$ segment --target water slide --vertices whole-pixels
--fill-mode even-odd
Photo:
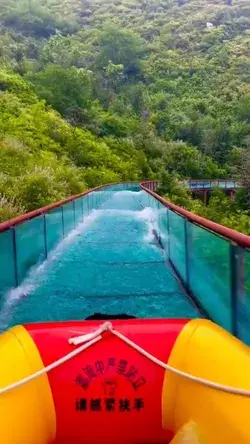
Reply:
[[[250,274],[249,237],[204,219],[166,201],[156,194],[156,181],[114,184],[94,189],[0,225],[0,327],[3,333],[0,337],[0,351],[2,366],[0,370],[0,416],[5,415],[6,421],[0,432],[0,441],[9,444],[45,444],[69,444],[106,442],[113,443],[202,443],[225,444],[236,442],[249,443],[250,431],[245,425],[250,408],[248,398],[239,394],[237,389],[250,395],[249,373],[250,363],[250,350],[226,331],[250,345],[249,319]],[[72,346],[81,346],[73,354],[89,348],[85,355],[79,355],[68,363],[50,371],[50,365],[72,353]],[[169,373],[167,364],[184,372],[184,379]],[[18,419],[10,433],[13,415]],[[189,374],[197,379],[195,384],[189,381]],[[37,373],[36,382],[26,382]],[[103,322],[107,318],[113,320],[112,324]],[[96,412],[100,412],[96,428]],[[37,405],[31,412],[30,405]],[[224,393],[228,386],[229,396]]]
[[[250,258],[247,249],[250,245],[249,237],[200,218],[166,202],[152,191],[157,186],[155,181],[145,183],[143,188],[138,184],[119,184],[99,188],[82,195],[37,211],[0,225],[0,308],[0,328],[3,330],[12,325],[25,322],[76,319],[83,319],[97,312],[109,314],[123,313],[143,318],[196,317],[204,316],[210,318],[243,340],[249,342],[247,325],[250,314],[249,300],[250,284],[249,280]]]

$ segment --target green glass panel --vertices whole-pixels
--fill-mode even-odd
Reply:
[[[98,209],[99,207],[100,202],[99,201],[99,192],[95,192],[91,193],[92,195],[92,209]]]
[[[68,235],[70,231],[72,231],[75,227],[75,219],[74,206],[73,202],[66,203],[68,204],[63,205],[63,227],[64,237]]]
[[[238,256],[238,280],[237,303],[237,331],[240,339],[249,345],[250,345],[250,252],[246,250],[241,249],[241,253]]]
[[[96,192],[96,193],[98,200],[98,208],[101,208],[102,206],[105,202],[106,201],[110,198],[111,194],[109,191],[100,191]]]
[[[230,264],[230,243],[216,235],[204,229],[193,224],[189,223],[187,229],[189,252],[189,264],[188,262],[190,288],[197,299],[213,320],[230,331],[232,330],[231,281]]]
[[[80,223],[83,219],[83,214],[82,201],[81,199],[77,199],[74,201],[75,211],[75,217],[76,225]]]
[[[47,251],[49,252],[62,240],[63,236],[63,228],[62,213],[62,209],[63,208],[59,207],[52,210],[45,215],[46,225],[46,231]]]
[[[1,303],[3,294],[8,288],[15,287],[16,283],[15,272],[15,260],[14,249],[13,234],[12,230],[5,231],[7,232],[0,233],[0,305]]]
[[[157,210],[161,208],[165,208],[161,203],[149,194],[143,191],[140,192],[144,194],[142,195],[146,197],[144,198],[145,202],[146,204],[147,202],[147,206],[148,206],[156,210]]]
[[[83,197],[82,196],[81,201],[83,212],[83,217],[86,217],[89,213],[89,195],[87,195]]]
[[[16,227],[16,239],[17,261],[18,282],[20,283],[25,277],[32,266],[46,258],[45,249],[45,239],[44,220],[43,216],[39,216]]]
[[[110,194],[109,192],[100,190],[101,191],[97,191],[90,194],[91,209],[99,209],[105,201],[109,199]]]
[[[160,236],[161,242],[164,248],[166,256],[167,255],[168,255],[169,234],[168,231],[168,210],[166,207],[162,206],[159,210],[159,220],[158,218]]]
[[[94,209],[93,194],[92,192],[88,194],[88,204],[89,212],[93,210]]]
[[[169,211],[169,255],[172,262],[182,279],[186,282],[186,263],[185,242],[185,221],[182,217],[171,211]]]

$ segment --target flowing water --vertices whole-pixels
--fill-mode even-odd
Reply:
[[[158,210],[147,206],[146,193],[133,191],[117,191],[97,210],[93,210],[75,230],[65,239],[58,246],[44,263],[33,270],[21,286],[7,294],[0,315],[0,327],[5,328],[13,324],[40,321],[82,319],[96,312],[111,314],[124,313],[144,318],[183,317],[198,317],[198,312],[186,295],[170,265],[166,262],[165,253],[158,238]]]

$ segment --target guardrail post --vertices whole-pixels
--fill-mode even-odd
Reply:
[[[74,228],[76,228],[76,213],[75,204],[75,200],[73,200],[73,202],[71,203],[73,203],[74,217]]]
[[[47,233],[46,220],[46,215],[44,212],[43,217],[43,226],[44,236],[44,240],[45,256],[47,260],[48,254],[47,237]]]
[[[65,236],[64,221],[64,213],[63,206],[61,207],[62,217],[62,227],[63,239]]]
[[[19,284],[18,273],[17,255],[16,234],[16,231],[14,226],[11,230],[12,230],[12,236],[13,246],[13,250],[14,258],[13,256],[14,262],[14,266],[15,284],[17,288]]]
[[[238,246],[230,243],[230,260],[231,282],[231,308],[232,314],[231,312],[232,333],[237,337],[239,337],[238,321],[239,319],[239,299],[242,295],[242,292],[245,292],[244,287],[244,250]]]
[[[170,224],[169,209],[167,209],[167,249],[168,259],[170,259]]]
[[[83,199],[84,199],[82,196],[81,201],[82,215],[82,222],[84,218],[84,206]],[[86,200],[86,197],[85,198]]]
[[[190,252],[190,248],[191,244],[188,229],[188,223],[187,219],[184,219],[184,233],[185,251],[185,260],[186,278],[186,286],[189,291],[190,286],[189,271],[189,266]]]

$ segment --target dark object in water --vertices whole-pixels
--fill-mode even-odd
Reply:
[[[163,251],[164,249],[164,245],[162,243],[160,235],[159,235],[155,229],[153,229],[152,232],[153,236],[154,234],[155,242],[156,246],[160,247]]]
[[[124,314],[119,314],[111,315],[100,313],[94,313],[94,314],[89,316],[84,320],[109,320],[114,319],[112,320],[120,319],[118,320],[129,319],[135,319],[136,317],[132,315]]]

